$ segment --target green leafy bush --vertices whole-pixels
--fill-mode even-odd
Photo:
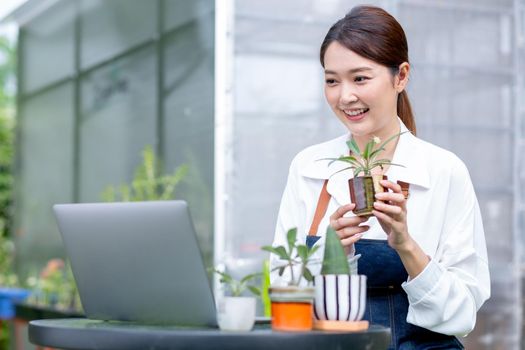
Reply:
[[[136,168],[134,178],[130,184],[123,184],[119,186],[109,185],[103,192],[101,196],[103,200],[107,202],[120,201],[139,201],[162,200],[167,200],[175,198],[175,193],[176,187],[184,178],[188,172],[188,166],[183,164],[176,168],[173,173],[166,175],[162,175],[162,167],[159,161],[155,155],[151,146],[146,146],[142,153],[143,159],[143,163]]]

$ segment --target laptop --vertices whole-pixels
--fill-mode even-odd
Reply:
[[[215,303],[186,201],[167,201],[104,203],[58,204],[53,207],[55,214],[86,316],[91,319],[139,322],[149,324],[169,324],[185,326],[217,326]]]

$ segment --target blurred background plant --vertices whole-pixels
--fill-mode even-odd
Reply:
[[[143,163],[136,168],[134,178],[130,184],[123,184],[119,186],[109,185],[103,192],[101,196],[103,200],[107,202],[120,201],[136,201],[167,200],[174,199],[176,187],[184,178],[188,172],[188,165],[184,164],[177,167],[171,174],[163,175],[163,168],[161,163],[155,154],[151,146],[147,145],[142,153],[143,159]]]
[[[26,283],[27,287],[32,291],[25,303],[43,307],[50,307],[59,310],[70,312],[82,312],[82,309],[75,281],[70,268],[69,264],[65,263],[62,259],[56,258],[49,260],[47,264],[37,276],[29,277]]]
[[[15,73],[16,52],[14,44],[9,41],[6,37],[0,37],[0,235],[4,237],[8,235],[10,224],[12,197],[12,185],[13,181],[12,170],[13,148],[13,138],[15,107],[16,82]]]
[[[13,266],[14,252],[15,250],[14,243],[10,240],[3,236],[0,236],[0,287],[16,287],[19,285],[17,276],[14,271]]]
[[[13,266],[15,250],[14,243],[9,239],[10,219],[12,199],[11,200],[13,176],[12,178],[13,138],[15,107],[16,79],[15,71],[16,52],[14,43],[4,36],[0,36],[0,287],[15,287],[19,286],[19,282]],[[2,326],[0,329],[0,348],[5,349],[9,343],[9,335],[6,327]]]

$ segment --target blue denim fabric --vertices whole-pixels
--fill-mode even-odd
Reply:
[[[407,280],[408,275],[396,251],[390,247],[386,241],[380,240],[361,239],[355,244],[356,254],[362,254],[358,264],[358,273],[367,275],[367,304],[364,319],[373,324],[379,324],[391,328],[392,342],[388,350],[427,350],[450,349],[465,349],[456,337],[441,334],[410,324],[406,322],[409,304],[407,296],[400,284]]]
[[[315,243],[319,240],[320,236],[316,236],[308,235],[306,237],[306,245],[311,249]]]

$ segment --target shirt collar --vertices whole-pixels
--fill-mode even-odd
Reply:
[[[306,161],[305,166],[301,168],[300,174],[305,177],[317,179],[328,179],[327,190],[340,204],[348,203],[349,201],[347,180],[353,177],[353,173],[350,169],[342,170],[349,166],[343,162],[335,162],[329,165],[330,161],[324,158],[336,158],[342,155],[348,154],[348,148],[346,142],[351,136],[351,134],[346,134],[327,143],[321,145],[317,151],[313,153],[311,158]],[[428,172],[427,159],[421,148],[420,140],[409,132],[400,136],[392,161],[393,163],[402,165],[405,167],[395,166],[388,167],[387,175],[391,181],[401,181],[427,189],[430,188],[430,175]],[[408,131],[403,122],[398,117],[401,132]]]

